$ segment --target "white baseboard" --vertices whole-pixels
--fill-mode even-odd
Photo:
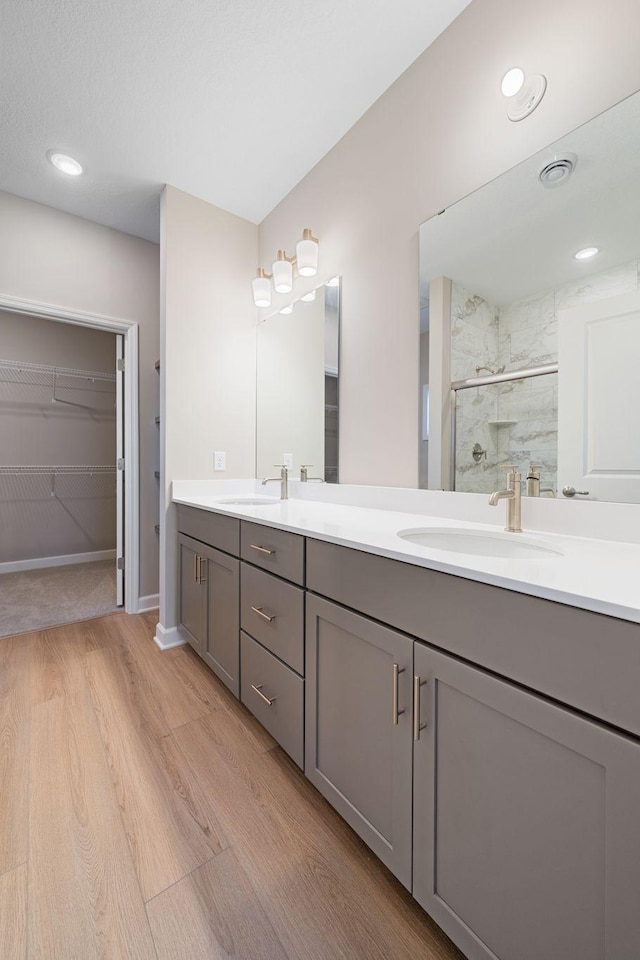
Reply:
[[[115,559],[116,551],[113,549],[83,553],[37,558],[14,561],[0,562],[0,574],[18,572],[43,568]]]
[[[137,613],[143,613],[159,608],[159,594],[154,595],[151,595],[139,597],[137,608]]]
[[[186,641],[180,633],[177,627],[165,628],[159,623],[156,626],[156,633],[154,637],[154,641],[161,650],[165,650],[186,644]]]

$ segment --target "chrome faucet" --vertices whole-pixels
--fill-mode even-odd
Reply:
[[[507,499],[507,525],[504,529],[509,532],[522,532],[521,521],[521,475],[515,465],[508,467],[507,482],[507,489],[498,491],[492,493],[489,499],[489,505],[496,506],[501,499]]]
[[[266,478],[262,480],[262,486],[270,482],[281,482],[281,500],[285,500],[288,499],[288,469],[286,465],[278,464],[281,468],[280,476],[275,478]]]
[[[312,481],[320,482],[324,482],[323,478],[317,477],[308,477],[308,468],[314,465],[310,464],[302,464],[300,467],[300,481],[305,483]]]

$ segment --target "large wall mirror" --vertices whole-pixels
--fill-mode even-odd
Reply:
[[[340,281],[337,277],[324,283],[301,299],[260,323],[257,328],[257,429],[256,472],[258,477],[274,476],[274,465],[286,463],[293,478],[300,476],[301,467],[306,466],[309,480],[338,483]]]
[[[505,464],[517,464],[524,478],[539,474],[540,482],[529,489],[545,497],[640,502],[640,290],[640,92],[622,102],[425,223],[420,227],[421,307],[421,376],[420,487],[486,493],[504,486]]]

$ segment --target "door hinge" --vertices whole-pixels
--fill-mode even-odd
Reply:
[[[118,358],[116,367],[118,372],[124,372],[125,370],[125,362],[124,358]]]
[[[120,570],[124,570],[125,568],[125,559],[123,556],[117,558],[117,569]]]
[[[118,458],[117,461],[117,468],[120,472],[125,470],[125,458]]]

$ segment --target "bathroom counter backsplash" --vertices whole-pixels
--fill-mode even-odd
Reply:
[[[306,484],[290,481],[290,498],[257,505],[220,503],[221,499],[270,496],[275,491],[255,480],[175,482],[172,492],[174,502],[229,515],[382,556],[615,617],[640,623],[640,505],[626,504],[568,503],[522,499],[523,533],[508,536],[529,538],[560,552],[560,556],[546,556],[541,559],[514,559],[466,554],[416,545],[399,537],[399,531],[420,528],[462,529],[487,534],[502,534],[504,503],[492,509],[484,496],[391,488]],[[591,517],[583,508],[592,509]]]

